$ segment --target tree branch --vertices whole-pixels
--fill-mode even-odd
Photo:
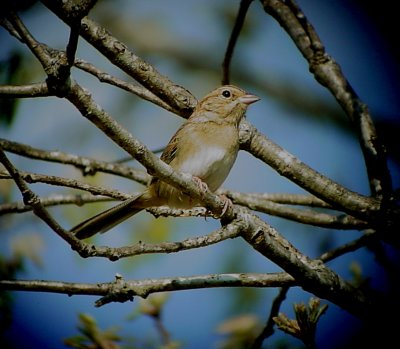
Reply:
[[[115,282],[87,284],[88,283],[75,283],[51,281],[25,280],[0,280],[0,290],[6,290],[60,293],[70,295],[91,295],[104,296],[96,302],[97,307],[113,301],[125,302],[123,301],[132,300],[134,296],[139,296],[145,298],[152,293],[195,289],[204,288],[227,287],[274,287],[286,285],[295,285],[294,279],[285,273],[258,274],[252,273],[243,273],[237,274],[234,273],[230,274],[216,274],[185,277],[177,277],[157,279],[131,280],[124,280],[118,275]]]
[[[45,207],[60,205],[73,204],[78,206],[82,206],[84,204],[96,202],[106,202],[114,200],[107,197],[102,197],[94,196],[89,194],[71,195],[64,194],[60,195],[52,195],[48,197],[41,197],[40,201],[44,208]],[[29,205],[25,205],[23,201],[19,202],[9,203],[0,204],[0,215],[3,215],[11,213],[20,213],[32,211],[33,207]]]
[[[225,195],[234,200],[245,200],[254,201],[260,203],[265,201],[288,205],[297,205],[313,207],[324,208],[328,208],[332,209],[332,206],[328,204],[322,200],[312,195],[295,194],[277,193],[250,193],[236,192],[222,188],[218,190],[218,193]]]
[[[347,243],[332,250],[326,252],[321,255],[318,259],[323,260],[321,261],[327,262],[332,260],[347,253],[353,252],[362,247],[367,246],[375,242],[379,239],[379,234],[372,230],[367,230],[364,235],[357,239]]]
[[[356,315],[362,317],[371,315],[373,300],[369,299],[360,291],[350,285],[319,261],[312,260],[300,252],[266,223],[246,211],[234,207],[228,209],[223,218],[224,230],[238,229],[242,237],[255,249],[281,267],[298,281],[302,288],[320,297],[325,298]],[[220,198],[208,191],[201,195],[198,185],[192,180],[191,176],[176,173],[145,147],[94,102],[89,93],[73,80],[62,94],[89,120],[117,144],[144,165],[151,174],[196,198],[200,198],[206,207],[214,212],[220,212],[224,205]],[[82,21],[81,33],[89,42],[118,66],[135,77],[146,87],[185,116],[190,112],[195,102],[185,90],[173,84],[162,76],[153,68],[127,50],[126,46],[112,37],[102,28],[85,17]],[[376,201],[351,192],[326,179],[300,162],[282,149],[275,149],[270,154],[275,152],[273,162],[285,174],[293,167],[290,174],[294,181],[300,182],[307,189],[335,207],[344,207],[349,210],[349,203],[355,203],[369,213],[379,206]],[[114,250],[107,247],[98,248],[81,243],[51,220],[38,199],[31,203],[30,197],[25,195],[27,191],[26,185],[15,169],[7,165],[7,169],[19,187],[26,202],[34,206],[34,211],[61,236],[83,255],[92,256],[91,249],[113,260],[120,258],[119,254],[111,254],[116,251],[123,252],[125,250]],[[253,130],[251,140],[247,142],[247,149],[264,161],[268,158],[266,151],[268,140]],[[37,55],[49,76],[53,73],[48,65],[53,57],[58,57],[61,53],[45,50],[42,46],[39,53],[48,56],[43,58]],[[22,39],[27,41],[31,50],[37,49],[32,43],[41,47],[25,30],[19,30]],[[56,8],[64,2],[60,0],[53,1],[42,1],[50,8]],[[344,196],[345,204],[340,206],[332,193]],[[317,186],[307,184],[311,179],[318,182]],[[64,66],[60,63],[55,65],[59,70]],[[235,228],[230,222],[236,222],[240,226]],[[328,195],[323,192],[329,187],[331,189]],[[294,174],[301,175],[297,178]],[[129,293],[124,295],[131,297]]]
[[[281,305],[286,298],[287,293],[289,289],[289,286],[285,286],[280,288],[278,295],[275,298],[272,304],[269,316],[266,325],[262,331],[257,337],[250,349],[261,349],[263,342],[268,338],[274,333],[274,329],[275,323],[273,320],[274,317],[278,316],[279,310]]]
[[[321,298],[327,299],[357,316],[363,318],[367,318],[371,317],[374,311],[378,309],[374,300],[369,298],[359,290],[348,283],[318,260],[312,260],[302,254],[286,240],[274,229],[256,216],[252,216],[252,219],[246,219],[249,225],[247,229],[242,230],[242,237],[257,251],[281,267],[292,276],[301,283],[301,287],[305,290],[310,292]],[[245,221],[244,212],[237,217]]]
[[[263,198],[259,198],[263,195],[248,195],[245,193],[238,193],[230,192],[227,196],[236,204],[248,207],[250,209],[298,222],[305,224],[334,229],[365,229],[368,225],[367,223],[348,215],[335,215],[308,210],[300,209],[295,209],[283,204],[276,203],[270,200]],[[317,200],[313,200],[314,204]],[[320,199],[319,203],[323,203]]]
[[[198,185],[189,174],[180,174],[175,171],[169,166],[148,150],[146,146],[133,137],[130,133],[121,126],[93,100],[89,92],[85,90],[72,80],[70,90],[66,97],[79,111],[85,117],[108,136],[112,140],[145,167],[150,174],[181,190],[181,191],[201,200],[205,207],[211,211],[217,214],[221,212],[224,206],[223,200],[213,193],[208,190],[205,192],[199,189]],[[232,210],[228,209],[225,213],[225,217],[232,219],[234,218]]]
[[[186,250],[209,246],[225,240],[235,238],[239,236],[240,232],[243,228],[243,223],[239,221],[233,221],[233,222],[214,231],[206,235],[187,239],[177,242],[163,242],[155,244],[149,244],[141,241],[133,245],[113,248],[105,246],[92,246],[85,257],[104,257],[114,261],[124,258],[145,254],[164,253],[176,253]]]
[[[42,66],[47,75],[46,83],[50,93],[63,98],[64,93],[69,89],[70,77],[70,66],[66,55],[64,52],[52,49],[45,45],[38,42],[31,34],[17,15],[13,12],[9,12],[8,19],[13,26],[23,42],[28,46],[31,51],[36,57]]]
[[[363,152],[370,182],[370,186],[374,196],[388,200],[392,194],[391,177],[387,165],[385,150],[377,135],[375,127],[371,118],[367,107],[360,99],[344,76],[338,63],[333,60],[327,53],[315,30],[304,14],[294,0],[283,1],[277,0],[261,0],[265,11],[277,20],[282,27],[286,30],[306,60],[308,61],[310,70],[314,75],[317,81],[331,92],[350,119],[358,133],[361,147]]]
[[[145,88],[125,81],[117,78],[101,70],[90,63],[86,62],[80,58],[75,61],[75,66],[80,69],[98,78],[99,82],[107,83],[113,85],[138,96],[163,108],[168,111],[176,113],[176,112],[173,108],[151,92]]]
[[[332,205],[333,208],[342,210],[359,218],[371,219],[378,215],[381,208],[380,200],[364,196],[349,190],[319,173],[308,166],[291,154],[270,140],[264,135],[259,133],[257,129],[246,121],[243,124],[244,135],[243,138],[242,148],[249,151],[253,155],[270,166],[278,172],[322,200]]]
[[[222,65],[223,74],[222,81],[222,85],[230,84],[229,68],[230,70],[230,62],[231,62],[235,46],[238,40],[241,30],[243,26],[246,15],[251,4],[253,0],[241,0],[238,13],[231,34],[225,54],[224,59]]]
[[[78,156],[74,154],[65,153],[60,151],[48,151],[32,147],[28,145],[3,139],[0,138],[0,147],[5,151],[9,152],[33,159],[36,159],[75,166],[76,168],[81,169],[84,175],[93,175],[97,172],[102,172],[112,174],[130,179],[142,184],[146,185],[150,179],[148,175],[142,171],[134,169],[128,166],[114,162],[108,162],[86,157]]]
[[[69,243],[74,250],[83,251],[86,244],[84,244],[74,236],[70,233],[64,230],[52,217],[41,203],[40,200],[35,193],[31,191],[21,176],[18,171],[9,160],[3,150],[0,147],[0,161],[12,177],[19,189],[23,198],[25,204],[31,206],[35,214],[40,218],[54,231],[62,238]]]
[[[23,85],[0,85],[0,95],[11,98],[23,98],[44,97],[53,95],[49,91],[46,82],[38,83]]]
[[[64,178],[56,176],[46,175],[34,173],[20,172],[20,176],[28,183],[45,183],[51,185],[60,186],[77,189],[83,190],[89,192],[94,195],[99,195],[108,196],[117,199],[121,200],[125,200],[133,196],[132,195],[128,195],[120,191],[92,185],[90,185],[74,179]],[[0,171],[0,179],[11,179],[11,176],[5,172]]]
[[[95,22],[86,17],[82,19],[80,35],[114,64],[149,90],[169,105],[181,115],[188,118],[197,102],[193,95],[181,86],[175,84],[166,77],[162,75],[152,66],[129,50],[125,44],[110,35],[105,29]],[[42,0],[43,4],[69,25],[71,24],[67,10],[63,8],[63,0]]]

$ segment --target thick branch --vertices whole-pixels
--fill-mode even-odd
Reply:
[[[254,215],[251,219],[247,218],[249,227],[242,231],[242,236],[253,248],[278,265],[300,282],[303,289],[314,294],[319,297],[329,300],[344,309],[362,318],[366,317],[370,317],[374,310],[378,309],[372,299],[368,299],[362,292],[345,281],[338,275],[331,270],[319,260],[312,260],[302,254],[278,233],[277,231]],[[238,217],[247,220],[242,215]]]
[[[367,217],[371,218],[379,212],[381,206],[379,200],[360,195],[345,188],[314,170],[291,154],[270,140],[264,135],[260,134],[256,128],[246,121],[243,125],[247,134],[243,139],[242,148],[243,148],[273,168],[280,174],[288,178],[298,185],[339,210],[343,210],[359,218]]]
[[[194,181],[190,175],[177,173],[169,166],[148,150],[146,146],[133,137],[130,133],[121,126],[93,100],[89,92],[73,81],[72,80],[70,90],[66,97],[79,111],[85,117],[94,124],[118,145],[145,167],[150,174],[159,178],[169,184],[192,196],[201,200],[205,207],[216,213],[221,212],[224,206],[223,200],[211,192],[200,190],[198,184]],[[225,215],[227,217],[233,218],[233,212],[229,208]]]

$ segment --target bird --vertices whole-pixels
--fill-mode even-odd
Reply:
[[[201,189],[214,192],[221,186],[227,177],[237,157],[239,149],[239,123],[244,118],[248,106],[261,98],[233,85],[224,85],[213,90],[198,102],[193,112],[172,137],[161,155],[160,159],[171,166],[174,171],[191,174]],[[171,208],[182,208],[186,209],[201,206],[201,202],[197,199],[191,197],[173,186],[153,177],[143,192],[126,200],[119,204],[88,219],[77,225],[70,230],[78,239],[86,239],[96,234],[105,232],[142,210],[150,207],[167,206]]]

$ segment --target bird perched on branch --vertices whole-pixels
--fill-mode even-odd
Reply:
[[[161,156],[161,160],[168,164],[176,171],[191,174],[203,190],[208,187],[212,191],[216,191],[226,179],[236,159],[239,149],[239,125],[249,105],[259,100],[258,97],[232,85],[225,85],[214,90],[205,96],[197,105],[194,111],[185,123],[179,128],[166,147]],[[90,218],[70,230],[80,239],[85,239],[99,232],[105,232],[145,208],[168,205],[172,208],[191,208],[197,206],[201,206],[201,202],[191,197],[172,186],[154,177],[142,193]]]

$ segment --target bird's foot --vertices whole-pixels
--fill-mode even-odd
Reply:
[[[209,189],[207,184],[198,177],[194,176],[193,175],[193,179],[196,183],[202,195],[204,195],[207,191]]]
[[[233,204],[231,200],[226,196],[222,194],[217,196],[224,202],[224,205],[221,214],[218,216],[222,217],[224,216],[228,209],[232,209],[233,208]]]
[[[227,196],[223,195],[218,195],[218,196],[223,202],[223,207],[221,213],[215,213],[209,210],[206,211],[206,215],[210,216],[216,219],[219,219],[223,217],[228,210],[228,209],[233,208],[233,204],[231,200]]]

